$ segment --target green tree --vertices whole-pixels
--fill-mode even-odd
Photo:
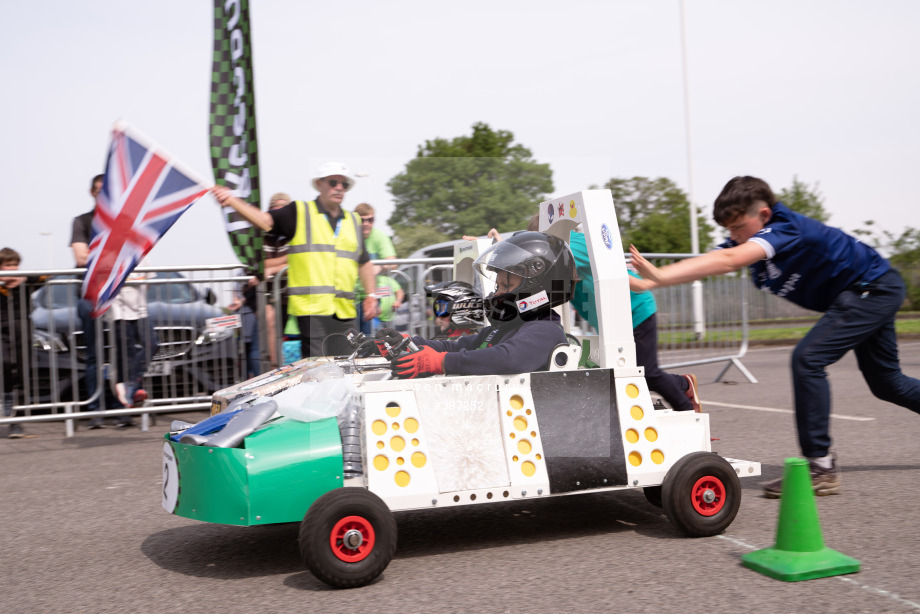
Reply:
[[[864,227],[851,232],[865,243],[874,247],[882,253],[886,255],[892,266],[898,269],[904,279],[906,287],[906,307],[910,310],[920,310],[920,229],[909,227],[902,231],[900,236],[886,230],[879,232],[873,220],[863,222]]]
[[[611,190],[624,247],[633,244],[644,253],[691,253],[690,218],[690,205],[688,197],[672,180],[662,177],[654,179],[643,177],[611,178],[604,187]],[[704,216],[698,214],[698,231],[700,250],[705,252],[710,246],[713,227]]]
[[[437,138],[419,146],[416,157],[407,163],[405,170],[391,179],[387,184],[395,202],[394,212],[388,220],[398,254],[404,257],[420,247],[448,239],[458,239],[464,234],[485,234],[492,227],[507,230],[524,228],[538,205],[553,189],[552,172],[548,164],[536,163],[527,147],[515,143],[512,132],[502,130],[494,131],[486,123],[475,123],[472,134],[451,139]]]
[[[824,198],[818,191],[818,183],[812,188],[805,183],[798,180],[797,176],[793,176],[792,187],[782,189],[776,197],[792,210],[826,224],[830,218],[830,215],[823,206]]]

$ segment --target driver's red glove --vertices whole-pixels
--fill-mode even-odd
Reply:
[[[428,346],[423,346],[419,351],[401,357],[396,360],[393,366],[393,372],[396,377],[403,378],[409,378],[424,377],[437,374],[443,374],[444,370],[443,365],[446,352],[439,352]]]

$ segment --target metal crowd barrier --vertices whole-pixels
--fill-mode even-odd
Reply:
[[[657,308],[659,363],[661,368],[670,370],[704,364],[726,363],[714,381],[720,381],[731,366],[735,366],[751,383],[757,383],[757,379],[741,361],[748,349],[750,328],[749,311],[749,293],[753,290],[745,268],[737,272],[705,279],[702,283],[703,294],[702,307],[703,330],[699,331],[694,325],[695,318],[691,284],[683,284],[653,290]],[[693,257],[692,254],[642,254],[657,267]]]
[[[67,269],[3,272],[11,276],[51,276],[48,280],[30,289],[32,312],[24,314],[16,329],[33,333],[13,340],[24,359],[19,365],[24,384],[15,391],[13,418],[0,417],[0,424],[58,421],[65,421],[68,436],[73,434],[74,419],[141,417],[141,429],[146,429],[153,414],[208,409],[212,392],[245,380],[245,361],[248,345],[242,334],[238,318],[227,317],[216,298],[237,293],[249,277],[230,273],[241,266],[235,265],[140,267],[135,271],[153,274],[153,278],[125,283],[134,286],[146,286],[149,313],[145,326],[141,326],[141,348],[127,346],[110,312],[95,321],[97,356],[95,372],[86,376],[87,342],[79,312],[79,289],[84,269]],[[139,353],[145,362],[142,386],[151,398],[141,407],[120,409],[114,387],[120,369],[133,354]],[[5,378],[8,374],[0,372],[0,388],[7,390]],[[89,381],[95,380],[95,394],[87,394]],[[98,404],[98,411],[86,411],[91,404]],[[0,343],[0,354],[8,346]]]

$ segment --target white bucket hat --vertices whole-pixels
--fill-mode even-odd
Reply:
[[[334,162],[328,162],[319,167],[313,178],[312,184],[315,189],[319,191],[318,181],[327,177],[335,175],[340,175],[345,177],[349,183],[349,187],[345,190],[347,191],[354,187],[356,180],[350,169],[342,163]]]

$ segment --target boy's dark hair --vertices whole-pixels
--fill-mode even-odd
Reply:
[[[720,227],[730,223],[740,215],[747,213],[753,203],[763,201],[772,209],[777,200],[768,184],[761,179],[749,176],[736,176],[726,184],[715,201],[713,211],[713,217]]]
[[[103,174],[99,174],[95,176],[94,176],[91,182],[90,189],[93,189],[94,186],[97,181],[102,181],[104,182],[105,175]]]
[[[5,247],[0,250],[0,265],[7,264],[13,262],[17,264],[21,264],[21,259],[20,255],[17,251],[9,247]]]

